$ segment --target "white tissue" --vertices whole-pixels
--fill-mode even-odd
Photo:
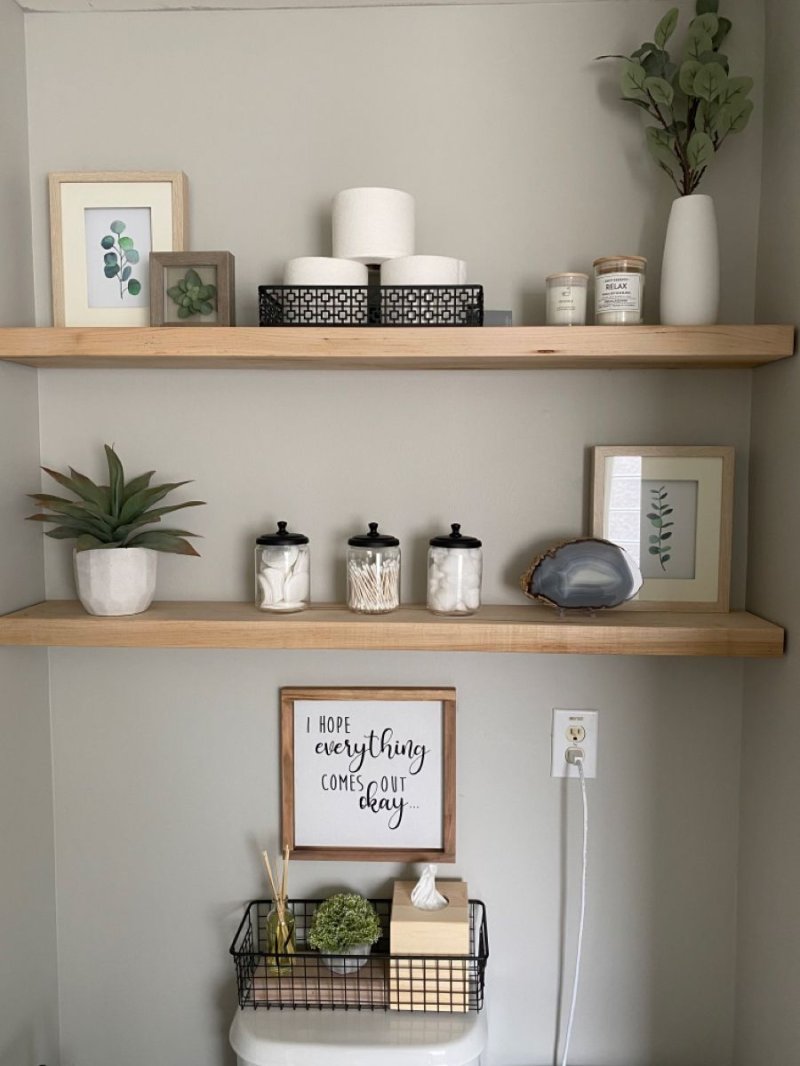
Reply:
[[[411,902],[414,907],[424,910],[437,910],[448,906],[448,901],[437,891],[435,883],[435,877],[437,869],[437,865],[429,864],[423,870],[421,877],[411,893]]]
[[[414,251],[415,213],[415,199],[408,193],[397,189],[368,187],[343,190],[334,197],[332,209],[333,253],[335,257],[351,259],[367,264],[377,264],[396,257],[412,255]]]
[[[414,255],[394,259],[384,262],[381,267],[381,284],[386,285],[458,285],[466,283],[466,263],[462,260],[445,256],[431,255]]]
[[[308,256],[290,259],[286,264],[284,275],[284,285],[351,285],[366,286],[368,282],[368,268],[361,263],[346,259],[316,256]]]

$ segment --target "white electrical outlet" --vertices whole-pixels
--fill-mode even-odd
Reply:
[[[561,777],[580,778],[577,766],[567,761],[566,754],[569,748],[580,748],[583,753],[583,768],[585,778],[596,778],[597,772],[598,713],[594,710],[575,710],[553,709],[552,732],[551,777]]]

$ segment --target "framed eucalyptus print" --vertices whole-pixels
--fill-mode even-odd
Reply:
[[[148,326],[150,315],[149,259],[151,251],[182,251],[186,233],[186,176],[179,172],[73,172],[49,174],[53,311],[54,326]]]
[[[592,535],[612,541],[627,550],[638,563],[644,580],[640,593],[620,609],[726,612],[729,608],[734,459],[732,447],[597,446],[593,450],[593,482]]]

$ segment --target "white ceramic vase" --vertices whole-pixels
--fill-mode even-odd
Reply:
[[[105,616],[130,615],[143,612],[149,607],[155,594],[158,552],[148,548],[135,547],[127,548],[93,549],[74,553],[74,568],[78,597],[85,610],[92,615]]]
[[[672,204],[667,230],[662,265],[660,302],[660,321],[668,325],[709,325],[717,322],[719,304],[719,254],[717,227],[713,199],[708,195],[692,194],[677,198]]]

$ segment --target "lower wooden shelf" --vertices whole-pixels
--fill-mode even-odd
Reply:
[[[484,607],[476,614],[464,619],[432,615],[422,606],[408,606],[386,615],[356,615],[340,605],[317,605],[297,614],[269,615],[246,603],[197,601],[155,603],[147,612],[132,616],[100,618],[87,615],[77,601],[45,601],[0,618],[0,645],[142,648],[307,649],[496,652],[775,658],[783,655],[784,629],[745,611],[722,614],[610,611],[591,617],[560,618],[549,607],[533,605]]]

